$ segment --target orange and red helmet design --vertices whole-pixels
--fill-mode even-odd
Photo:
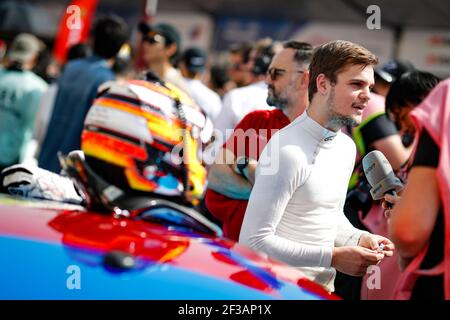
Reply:
[[[163,84],[140,80],[133,80],[125,83],[114,82],[95,100],[87,115],[81,141],[81,147],[90,166],[107,181],[126,191],[146,192],[167,196],[180,196],[192,202],[203,195],[206,184],[206,171],[199,157],[202,141],[208,138],[212,132],[211,123],[188,96],[169,84]]]

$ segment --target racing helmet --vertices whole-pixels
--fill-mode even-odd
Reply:
[[[86,117],[81,139],[81,146],[86,162],[93,171],[107,182],[127,193],[185,200],[184,203],[197,204],[204,193],[206,184],[206,169],[202,164],[200,154],[202,144],[207,142],[212,135],[212,123],[196,105],[190,97],[169,83],[147,79],[108,83],[95,100]]]

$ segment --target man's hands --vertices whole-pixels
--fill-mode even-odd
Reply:
[[[365,248],[357,246],[346,246],[344,247],[337,247],[333,248],[332,259],[331,266],[337,270],[343,273],[354,276],[363,276],[366,272],[367,268],[371,265],[376,265],[384,258],[384,254]]]
[[[243,171],[244,171],[245,176],[243,178],[247,180],[253,185],[254,185],[255,179],[255,175],[257,164],[257,160],[250,158],[248,160],[248,164]],[[242,176],[238,168],[237,167],[237,161],[235,161],[231,166],[232,170],[237,174],[240,176]]]
[[[240,175],[233,169],[231,164],[235,164],[235,154],[226,148],[221,148],[216,158],[216,162],[209,168],[208,177],[208,188],[224,195],[230,198],[242,200],[248,200],[252,189],[252,183],[248,180]]]
[[[393,255],[394,245],[390,240],[384,237],[367,233],[364,233],[359,240],[358,246],[353,246],[337,247],[333,248],[333,253],[331,266],[340,272],[354,276],[363,276],[370,265],[377,265],[385,256],[389,257]]]
[[[388,239],[384,237],[377,235],[366,233],[364,233],[360,238],[358,244],[358,246],[366,248],[375,251],[379,252],[384,254],[384,256],[390,257],[393,255],[393,251],[395,248],[394,244]],[[381,251],[380,249],[380,245],[382,244],[383,249]]]

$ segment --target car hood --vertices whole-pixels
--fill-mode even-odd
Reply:
[[[329,299],[334,297],[312,282],[308,281],[300,272],[227,239],[188,231],[165,225],[86,211],[82,207],[42,201],[24,201],[1,196],[0,201],[0,246],[4,258],[0,274],[0,299]]]

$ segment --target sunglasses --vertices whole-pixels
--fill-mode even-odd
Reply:
[[[143,41],[147,42],[151,44],[153,44],[160,43],[164,45],[165,43],[165,38],[161,35],[157,33],[151,33],[149,34],[148,34],[143,37]]]
[[[273,82],[274,81],[275,81],[288,72],[287,70],[278,68],[270,68],[269,70],[268,68],[267,74]],[[300,70],[296,70],[297,73],[303,73],[306,71]]]

